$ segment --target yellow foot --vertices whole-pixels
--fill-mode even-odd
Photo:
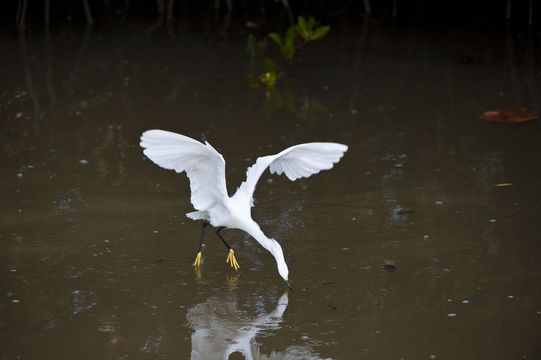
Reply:
[[[197,255],[193,264],[193,266],[198,266],[196,267],[200,266],[201,263],[202,253],[200,250]]]
[[[235,269],[236,270],[238,270],[240,267],[235,257],[233,249],[230,249],[226,261],[226,263],[230,263],[231,267]]]
[[[202,280],[201,269],[199,266],[195,266],[194,268],[196,279],[196,280],[200,281]]]

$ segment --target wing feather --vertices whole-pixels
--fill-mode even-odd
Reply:
[[[267,168],[273,173],[280,175],[284,174],[292,181],[304,177],[308,177],[323,170],[328,170],[332,168],[334,164],[338,162],[348,148],[346,145],[336,143],[320,142],[315,143],[308,143],[292,146],[275,155],[259,157],[253,165],[247,169],[247,178],[241,185],[237,191],[248,195],[252,197],[257,183],[260,177]]]
[[[190,182],[191,196],[191,202],[196,210],[205,211],[222,202],[227,195],[227,191],[225,179],[225,159],[207,142],[203,144],[191,138],[172,132],[161,130],[149,130],[142,133],[140,146],[144,148],[144,154],[157,165],[165,169],[174,170],[178,173],[186,172]]]

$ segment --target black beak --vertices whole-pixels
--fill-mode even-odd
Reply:
[[[288,289],[289,290],[293,292],[295,291],[290,287],[289,280],[285,280],[285,284]]]

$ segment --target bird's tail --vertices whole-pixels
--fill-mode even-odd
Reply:
[[[186,214],[187,217],[194,220],[203,220],[210,221],[210,219],[208,213],[205,211],[193,211],[195,212],[190,212]]]

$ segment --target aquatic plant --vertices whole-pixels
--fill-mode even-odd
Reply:
[[[322,26],[316,27],[317,21],[311,16],[306,20],[303,16],[299,16],[296,24],[290,26],[286,31],[283,36],[276,32],[270,33],[268,36],[279,46],[283,56],[287,59],[292,59],[297,51],[312,41],[320,39],[326,35],[330,31],[330,26]]]
[[[268,91],[274,87],[278,78],[282,75],[278,72],[278,65],[272,60],[268,58],[264,59],[263,67],[265,72],[260,75],[257,78],[253,76],[248,76],[248,82],[249,86],[255,88],[260,87]]]
[[[316,99],[305,97],[302,105],[298,107],[295,100],[294,91],[286,91],[277,87],[277,80],[283,75],[279,71],[278,64],[270,58],[265,57],[263,63],[264,72],[257,76],[251,75],[248,76],[248,85],[252,88],[258,88],[264,90],[266,95],[267,105],[275,109],[285,108],[298,117],[304,119],[309,119],[316,118],[319,113],[327,111],[326,107],[318,103]],[[320,39],[326,35],[330,30],[330,26],[317,26],[318,22],[312,16],[306,19],[302,16],[299,16],[296,24],[290,25],[283,35],[276,32],[268,34],[268,37],[272,39],[280,48],[285,59],[290,60],[294,57],[298,50],[305,46],[312,41]],[[249,72],[255,75],[255,59],[257,55],[265,52],[267,47],[266,38],[258,42],[254,36],[250,34],[247,39],[246,53],[251,57]]]

